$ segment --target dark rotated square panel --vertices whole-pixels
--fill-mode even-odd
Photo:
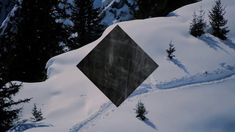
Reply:
[[[77,66],[101,91],[117,106],[118,106],[139,86],[158,66],[134,41],[133,41],[118,25],[88,54]]]

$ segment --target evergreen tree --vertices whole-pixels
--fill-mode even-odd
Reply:
[[[73,41],[71,35],[73,31],[73,22],[71,21],[72,17],[72,11],[71,11],[73,8],[72,4],[67,0],[58,0],[58,4],[55,9],[54,13],[52,14],[55,19],[56,17],[56,22],[61,24],[63,30],[61,31],[63,35],[61,35],[61,41],[59,45],[62,47],[64,52],[71,50],[69,47],[73,44]]]
[[[215,3],[215,4],[210,12],[209,11],[210,24],[212,28],[212,34],[217,37],[223,40],[227,39],[227,35],[229,31],[228,28],[227,26],[226,28],[227,21],[224,17],[225,13],[226,13],[225,11],[225,7],[222,5],[221,0],[217,0]]]
[[[146,109],[144,105],[140,100],[136,106],[136,110],[135,108],[136,112],[136,115],[137,113],[136,117],[142,119],[140,120],[144,120],[147,118],[145,116],[147,113]]]
[[[40,121],[44,119],[43,116],[42,111],[41,113],[41,109],[38,109],[35,103],[34,106],[32,110],[32,115],[33,115],[32,119],[35,121]]]
[[[11,71],[11,69],[9,67],[8,62],[11,62],[16,55],[15,51],[16,51],[17,44],[16,46],[16,41],[15,37],[17,33],[17,22],[20,21],[21,18],[19,16],[19,10],[21,7],[21,3],[19,2],[17,2],[15,6],[16,6],[17,10],[14,11],[13,15],[8,16],[8,18],[6,18],[6,22],[5,23],[0,29],[0,67],[0,71],[2,75],[0,77],[4,78],[4,83],[6,83],[15,79],[10,79],[9,71],[10,73]],[[12,69],[12,74],[14,74],[13,71]],[[4,72],[4,76],[3,74]]]
[[[101,22],[102,18],[102,15],[100,15],[100,9],[98,8],[94,9],[93,4],[94,3],[93,0],[75,0],[74,3],[75,6],[73,12],[73,16],[74,28],[73,26],[75,36],[73,39],[73,45],[71,45],[72,49],[80,47],[93,41],[100,37],[104,29],[104,24],[103,26]]]
[[[205,30],[204,32],[206,25],[206,23],[204,19],[204,14],[205,14],[203,10],[201,8],[199,15],[197,15],[194,11],[193,18],[193,19],[190,25],[190,34],[196,37],[198,37],[205,33]]]
[[[195,2],[199,1],[197,0],[177,0],[177,2],[174,1],[176,0],[136,0],[136,4],[137,8],[136,7],[134,15],[135,17],[136,18],[140,19],[152,17],[163,16],[167,15],[172,11],[182,6]]]
[[[6,131],[11,128],[14,124],[19,119],[19,115],[22,109],[17,106],[20,104],[25,103],[30,101],[30,99],[23,99],[15,101],[13,98],[19,91],[22,85],[18,83],[9,82],[11,81],[8,77],[7,75],[9,68],[5,66],[5,64],[3,60],[6,58],[4,57],[0,57],[0,130],[2,131]],[[0,55],[1,56],[6,56],[7,54],[7,52],[1,52],[5,50],[1,50]],[[0,48],[0,49],[4,49],[2,48]]]
[[[73,7],[71,3],[67,0],[58,0],[58,5],[56,7],[55,14],[54,12],[53,16],[54,14],[57,19],[59,16],[59,19],[71,19],[72,13],[71,11]]]
[[[137,9],[135,13],[135,18],[143,18],[154,17],[156,15],[156,11],[158,7],[158,1],[154,0],[137,0]]]
[[[52,15],[53,10],[54,11],[58,1],[56,0],[40,1],[42,0],[23,0],[19,5],[17,12],[9,22],[7,29],[4,31],[4,35],[1,36],[0,41],[1,45],[4,45],[4,49],[8,56],[4,60],[5,67],[9,68],[7,75],[11,80],[32,81],[39,81],[43,80],[46,76],[45,71],[45,65],[48,59],[62,52],[62,50],[59,43],[63,37],[63,30],[60,23],[56,23],[55,19]]]
[[[21,84],[17,84],[17,83],[10,82],[6,85],[7,82],[3,76],[4,76],[4,74],[2,70],[6,70],[1,68],[0,73],[0,117],[0,130],[2,131],[6,131],[11,128],[14,124],[19,119],[19,115],[22,109],[17,107],[20,104],[25,103],[30,101],[30,99],[25,99],[19,100],[17,101],[13,100],[13,96],[18,93],[21,86]]]
[[[173,46],[172,42],[170,42],[169,47],[166,51],[168,55],[168,57],[170,60],[174,58],[175,56],[173,53],[176,51],[174,45]]]

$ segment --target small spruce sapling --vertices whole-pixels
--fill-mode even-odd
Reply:
[[[146,109],[144,105],[140,100],[136,106],[136,109],[135,110],[137,115],[135,116],[138,118],[139,118],[144,121],[146,118],[145,116],[147,113]]]
[[[168,53],[168,57],[171,61],[175,56],[173,53],[176,51],[174,45],[172,44],[172,40],[169,45],[169,47],[170,48],[166,49],[167,55]]]
[[[38,121],[40,121],[44,119],[43,116],[42,112],[40,111],[42,110],[37,108],[36,104],[34,104],[34,106],[32,110],[32,115],[33,115],[32,119],[37,122]]]
[[[204,19],[205,12],[201,9],[200,8],[199,14],[198,16],[196,12],[194,12],[193,17],[193,19],[190,25],[190,34],[196,37],[199,37],[205,33],[206,23]]]

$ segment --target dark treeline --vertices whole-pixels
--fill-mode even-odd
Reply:
[[[137,8],[134,14],[134,17],[137,18],[145,18],[161,16],[165,16],[169,14],[172,11],[176,9],[185,5],[200,1],[201,0],[137,0],[136,3]]]

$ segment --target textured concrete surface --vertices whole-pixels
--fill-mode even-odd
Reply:
[[[134,41],[133,41],[118,25],[88,54],[77,66],[101,91],[117,106],[118,106],[139,86],[158,66]]]

